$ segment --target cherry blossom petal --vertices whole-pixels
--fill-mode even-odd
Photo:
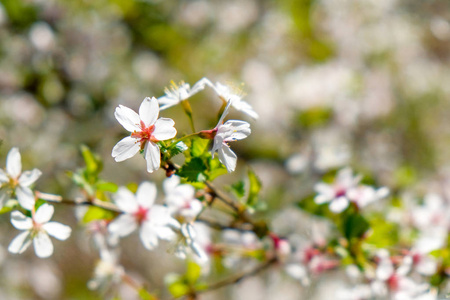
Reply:
[[[137,202],[140,206],[146,208],[150,208],[153,204],[156,199],[157,191],[155,184],[148,182],[142,182],[139,186],[139,187],[136,194]]]
[[[146,97],[141,104],[139,110],[139,114],[140,118],[144,123],[146,127],[150,127],[149,126],[154,124],[158,117],[159,113],[159,105],[157,99],[154,97],[150,98]]]
[[[137,229],[137,225],[136,220],[134,216],[129,214],[122,214],[109,224],[108,228],[111,234],[116,234],[121,237],[127,236]]]
[[[126,130],[130,132],[139,131],[141,130],[140,125],[140,118],[138,114],[136,112],[126,106],[120,105],[115,109],[115,111],[114,115],[117,120]]]
[[[251,132],[250,125],[248,122],[237,120],[228,120],[226,123],[219,127],[217,135],[218,134],[223,134],[223,138],[226,142],[245,139],[249,136]]]
[[[119,187],[119,188],[115,195],[114,196],[114,200],[118,207],[124,212],[129,213],[133,213],[137,211],[138,207],[135,195],[128,189],[124,187]]]
[[[144,224],[141,228],[139,235],[142,243],[143,243],[144,247],[149,250],[153,250],[157,245],[158,247],[158,238],[156,233],[151,226],[145,225]]]
[[[34,221],[38,223],[39,224],[44,224],[48,222],[52,217],[54,213],[54,208],[53,206],[46,203],[45,203],[39,207],[36,212],[34,216]]]
[[[332,200],[331,198],[326,196],[322,194],[320,194],[316,196],[315,195],[314,202],[319,205],[330,202]]]
[[[387,259],[383,259],[380,261],[376,270],[376,275],[377,279],[382,280],[380,281],[385,281],[391,277],[394,273],[394,269],[392,264],[389,259],[388,257]]]
[[[31,189],[27,187],[25,187],[18,185],[20,186],[17,186],[15,191],[16,193],[17,199],[20,205],[24,208],[31,211],[34,207],[35,203],[35,198],[33,193]]]
[[[26,216],[20,212],[18,211],[13,211],[11,214],[11,222],[13,226],[17,229],[22,230],[28,230],[32,228],[33,226],[33,224],[32,219]]]
[[[431,276],[432,275],[436,272],[437,268],[437,260],[432,257],[426,254],[422,255],[420,260],[417,264],[416,267],[417,272],[418,272],[423,275],[427,276]]]
[[[42,231],[37,233],[37,234],[33,239],[33,244],[36,255],[41,258],[45,258],[51,256],[53,253],[54,248],[49,236],[44,232],[43,233]]]
[[[20,254],[24,252],[31,244],[32,241],[31,236],[29,231],[25,231],[16,236],[11,242],[8,248],[8,251],[15,254]]]
[[[114,147],[112,151],[112,156],[115,160],[116,162],[120,162],[132,157],[138,152],[140,148],[140,143],[139,145],[138,140],[128,136],[119,141]]]
[[[21,157],[20,153],[17,147],[13,147],[9,152],[6,159],[6,170],[11,177],[14,178],[18,178],[22,170]]]
[[[156,231],[157,235],[159,238],[164,240],[171,241],[175,239],[176,235],[169,227],[163,226],[159,226],[161,227],[156,227]]]
[[[144,153],[145,151],[145,158],[147,162],[147,170],[150,174],[151,173],[156,170],[159,169],[160,165],[160,150],[158,146],[154,143],[152,142],[147,142],[145,146]]]
[[[27,187],[34,183],[41,175],[42,173],[41,171],[37,169],[34,169],[30,171],[26,171],[21,174],[18,180],[19,184],[22,186]]]
[[[241,100],[240,101],[236,101],[233,105],[236,109],[246,114],[252,118],[252,119],[256,120],[260,117],[259,116],[255,111],[250,104],[245,101]]]
[[[180,184],[180,177],[176,175],[172,175],[164,180],[163,183],[163,187],[164,191],[166,194],[170,194],[175,188],[177,186]]]
[[[174,127],[175,122],[171,119],[169,118],[161,118],[156,121],[155,125],[155,129],[153,133],[153,136],[158,140],[165,140],[170,139],[175,137],[177,133],[177,131]]]
[[[0,169],[0,186],[3,183],[7,183],[9,182],[9,178],[7,173],[2,169]]]
[[[224,143],[222,147],[218,149],[219,159],[222,164],[224,164],[227,169],[228,172],[233,172],[235,169],[237,162],[237,158],[236,154],[226,145]]]
[[[62,240],[66,240],[70,235],[72,230],[69,226],[56,222],[49,222],[45,224],[42,227],[47,233],[57,239]]]
[[[339,213],[343,211],[347,208],[349,204],[349,200],[345,197],[340,197],[331,201],[329,207],[331,211],[335,213]]]

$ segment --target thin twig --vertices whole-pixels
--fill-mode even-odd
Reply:
[[[203,293],[222,288],[223,287],[233,284],[237,283],[249,277],[255,276],[256,275],[270,267],[273,264],[277,262],[277,259],[278,258],[274,257],[260,265],[254,269],[249,271],[250,272],[245,272],[236,276],[231,277],[223,280],[209,285],[206,289],[196,292],[198,293]]]
[[[86,200],[81,198],[71,199],[65,199],[58,195],[43,193],[35,190],[35,194],[37,198],[50,202],[65,204],[72,205],[86,205],[99,207],[107,210],[115,212],[122,213],[122,211],[114,204],[110,202],[102,201],[96,198]]]

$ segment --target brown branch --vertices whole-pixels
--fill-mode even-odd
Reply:
[[[256,275],[260,273],[268,268],[273,264],[277,262],[277,259],[278,258],[274,257],[260,265],[254,269],[247,272],[242,273],[238,275],[231,277],[225,279],[209,285],[206,289],[198,291],[196,292],[198,293],[203,293],[222,288],[223,287],[240,282],[245,279]]]
[[[71,199],[66,199],[61,196],[57,195],[44,193],[38,191],[34,191],[37,198],[50,202],[57,203],[72,205],[86,205],[99,207],[113,212],[122,213],[122,211],[114,204],[110,202],[102,201],[96,198],[86,200],[81,198]]]

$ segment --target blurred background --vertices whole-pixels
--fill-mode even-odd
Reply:
[[[313,184],[327,171],[349,165],[361,173],[368,174],[380,185],[387,185],[394,191],[405,189],[420,196],[433,191],[449,197],[450,163],[450,71],[450,3],[446,0],[277,0],[184,1],[166,0],[108,0],[86,1],[24,0],[0,0],[0,166],[4,167],[5,156],[11,147],[18,146],[22,154],[24,170],[39,168],[44,173],[37,185],[38,190],[72,197],[78,194],[66,172],[83,166],[79,145],[86,144],[104,159],[103,178],[121,185],[144,180],[160,181],[165,174],[147,174],[141,156],[118,164],[111,157],[111,149],[126,133],[113,116],[114,109],[119,103],[136,110],[145,96],[162,96],[170,81],[194,83],[203,77],[233,85],[261,116],[256,122],[234,111],[230,117],[251,121],[252,135],[246,140],[232,145],[239,157],[238,170],[227,178],[232,182],[244,172],[246,163],[251,165],[263,182],[263,198],[269,208],[261,215],[272,220],[274,228],[284,234],[300,229],[307,236],[312,234],[309,217],[293,208],[293,203],[312,193]],[[102,299],[86,287],[98,255],[89,244],[81,227],[77,227],[72,208],[60,207],[54,219],[73,225],[74,234],[66,243],[55,242],[56,251],[52,259],[38,260],[31,250],[21,257],[2,252],[0,299]],[[205,295],[204,299],[287,299],[325,299],[320,281],[307,289],[275,270],[264,277],[256,277],[233,287]],[[173,261],[164,249],[154,252],[145,251],[135,236],[124,239],[122,262],[128,270],[153,290],[164,289],[163,274],[183,269],[183,262]],[[206,129],[214,127],[221,102],[207,89],[191,99],[197,128]],[[190,132],[187,119],[179,106],[164,111],[161,115],[175,119],[179,134]],[[5,248],[17,231],[3,217],[0,244]],[[296,222],[285,225],[286,216]],[[130,293],[123,299],[134,299]]]

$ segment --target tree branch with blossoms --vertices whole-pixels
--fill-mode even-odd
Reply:
[[[245,140],[251,133],[251,125],[247,121],[227,119],[231,109],[257,120],[258,115],[249,104],[242,99],[242,94],[225,85],[202,78],[191,88],[188,83],[172,84],[161,98],[147,97],[141,102],[138,112],[120,104],[114,111],[115,118],[129,134],[112,147],[111,155],[116,162],[122,162],[138,154],[143,156],[146,170],[149,174],[160,171],[167,176],[161,183],[147,180],[127,186],[120,186],[101,177],[102,159],[85,146],[80,147],[85,163],[84,168],[68,173],[83,195],[71,199],[33,189],[42,172],[36,169],[22,172],[21,156],[18,148],[12,148],[6,158],[6,169],[0,169],[0,203],[3,213],[9,213],[12,225],[23,232],[11,241],[8,251],[19,255],[32,245],[38,258],[50,257],[54,250],[50,236],[63,241],[70,237],[72,230],[69,226],[51,221],[55,208],[49,203],[85,207],[78,219],[92,240],[100,258],[87,287],[107,295],[118,295],[120,284],[130,285],[141,299],[162,299],[166,294],[145,289],[145,285],[133,279],[121,264],[120,252],[122,239],[136,232],[144,249],[151,251],[164,246],[163,240],[170,243],[168,251],[185,263],[186,271],[181,274],[168,274],[164,280],[171,298],[187,297],[194,298],[199,294],[235,284],[271,268],[286,273],[306,287],[323,274],[339,268],[351,270],[353,280],[358,283],[358,289],[350,288],[338,293],[345,295],[343,299],[425,299],[432,299],[437,287],[443,285],[450,269],[450,257],[447,244],[448,222],[437,216],[444,211],[442,202],[435,197],[428,199],[412,213],[419,221],[411,225],[418,237],[405,241],[391,240],[392,231],[398,234],[397,224],[376,213],[366,213],[366,208],[390,196],[386,187],[378,188],[366,182],[362,175],[354,175],[350,167],[325,173],[322,182],[316,183],[310,196],[299,199],[296,208],[328,224],[333,229],[330,237],[313,237],[299,242],[298,233],[276,232],[269,220],[256,216],[262,207],[261,182],[255,172],[249,168],[245,179],[236,180],[232,185],[219,188],[216,179],[236,171],[239,159],[231,147],[234,142]],[[221,102],[216,127],[195,131],[194,113],[187,99],[209,87]],[[180,104],[189,120],[192,133],[181,137],[172,118],[161,117],[160,113]],[[224,278],[218,281],[208,280],[210,274]],[[220,264],[225,271],[216,268],[214,262]],[[165,198],[161,204],[157,198]]]

